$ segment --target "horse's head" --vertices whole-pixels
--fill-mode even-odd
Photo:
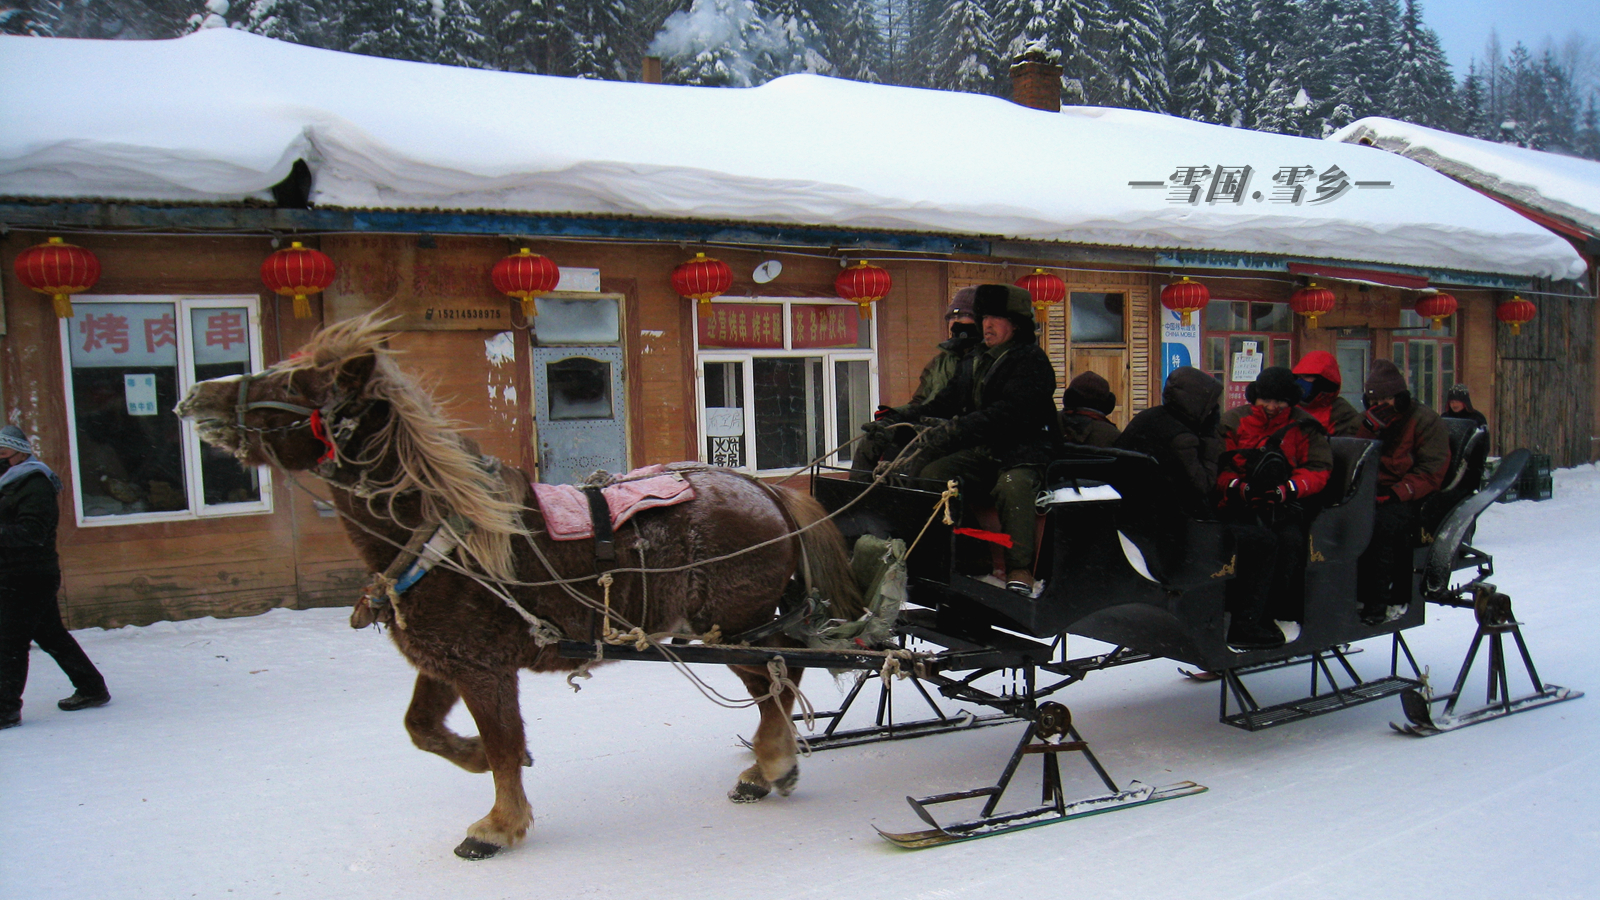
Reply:
[[[325,329],[297,355],[258,374],[218,378],[196,384],[176,408],[179,415],[193,419],[202,440],[227,451],[247,465],[275,464],[289,470],[307,470],[337,459],[336,444],[344,454],[372,403],[366,388],[377,364],[379,341],[371,333],[380,323],[364,318]]]

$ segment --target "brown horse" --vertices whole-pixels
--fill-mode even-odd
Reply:
[[[493,771],[496,801],[488,814],[471,826],[455,853],[464,858],[487,858],[523,838],[532,820],[519,769],[530,764],[518,695],[518,670],[571,671],[582,664],[557,657],[556,638],[592,640],[606,618],[652,632],[741,633],[773,621],[782,597],[796,598],[801,578],[820,589],[837,617],[855,619],[863,613],[841,538],[813,499],[733,472],[689,463],[672,467],[692,484],[695,500],[642,512],[616,531],[610,590],[600,587],[594,540],[550,541],[525,472],[489,461],[445,419],[429,395],[399,370],[384,344],[383,322],[370,315],[324,328],[294,357],[253,376],[218,379],[196,385],[177,410],[195,421],[204,440],[234,453],[242,463],[311,471],[327,483],[351,541],[372,572],[393,574],[408,564],[422,538],[437,535],[460,546],[412,585],[394,594],[380,589],[376,608],[400,651],[419,670],[405,724],[414,744],[473,772]],[[757,762],[740,774],[729,799],[742,802],[792,790],[799,775],[791,719],[798,669],[789,683],[765,669],[733,667],[761,712],[753,745]],[[460,698],[478,725],[479,737],[463,737],[446,728],[443,721]],[[363,598],[351,624],[367,624]],[[793,646],[779,634],[760,643]]]

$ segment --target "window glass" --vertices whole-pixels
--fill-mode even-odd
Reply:
[[[869,360],[841,360],[834,363],[834,374],[836,397],[836,445],[855,435],[858,426],[871,418],[873,407],[871,396],[871,368]],[[851,460],[850,448],[845,448],[836,455],[835,464],[849,465]]]
[[[1073,343],[1120,343],[1124,341],[1124,295],[1120,293],[1074,292],[1071,296],[1071,339]]]
[[[703,369],[705,398],[702,412],[704,427],[707,435],[706,460],[711,465],[738,468],[746,466],[744,379],[744,364],[740,362],[706,362]]]
[[[616,343],[619,339],[619,319],[617,299],[610,297],[584,298],[555,298],[546,296],[534,299],[537,316],[534,322],[534,331],[541,344],[564,343]]]
[[[1400,327],[1408,329],[1418,329],[1409,331],[1410,335],[1418,337],[1455,337],[1457,315],[1452,315],[1442,320],[1439,328],[1434,328],[1432,319],[1421,316],[1413,309],[1404,307],[1401,311]]]
[[[1271,343],[1270,365],[1280,367],[1291,368],[1293,364],[1291,357],[1291,342],[1287,339],[1274,338]]]
[[[761,468],[782,468],[802,466],[823,453],[823,408],[822,359],[813,357],[756,357],[753,365],[754,387],[757,400],[755,411],[756,454]]]
[[[545,366],[549,397],[550,418],[554,420],[609,420],[615,417],[612,390],[612,365],[606,361],[574,356]]]
[[[252,372],[247,309],[237,308],[195,308],[190,310],[190,327],[193,337],[195,382]],[[204,502],[209,505],[257,502],[262,499],[260,473],[255,467],[242,467],[230,453],[200,441],[199,446],[201,483]]]
[[[259,371],[259,331],[253,299],[233,300],[129,297],[111,298],[80,297],[74,305],[75,316],[60,323],[65,352],[73,478],[80,524],[106,524],[192,517],[209,514],[269,511],[265,469],[243,466],[229,454],[201,443],[192,426],[179,419],[173,407],[197,381]]]

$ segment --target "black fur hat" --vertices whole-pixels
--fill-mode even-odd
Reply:
[[[1293,406],[1298,405],[1304,397],[1295,375],[1289,368],[1274,366],[1263,369],[1256,380],[1246,388],[1246,401],[1253,404],[1257,399],[1278,400]]]
[[[1105,378],[1090,370],[1079,375],[1072,380],[1063,395],[1062,406],[1064,410],[1083,408],[1093,409],[1107,415],[1111,414],[1116,406],[1116,397]]]

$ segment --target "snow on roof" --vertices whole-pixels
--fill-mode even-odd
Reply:
[[[1531,208],[1564,218],[1600,235],[1600,162],[1482,140],[1383,117],[1362,118],[1329,136],[1328,140],[1358,143],[1364,139],[1379,147]]]
[[[1219,127],[1135,111],[1075,107],[1052,115],[992,97],[864,84],[815,76],[788,76],[754,89],[721,89],[580,80],[427,65],[313,49],[226,29],[210,29],[177,40],[140,42],[0,37],[0,196],[214,202],[260,197],[304,157],[316,175],[312,202],[324,207],[504,211],[551,214],[600,214],[900,230],[1144,248],[1257,253],[1532,276],[1575,277],[1584,263],[1563,240],[1421,165],[1357,147]],[[1243,202],[1205,202],[1210,179],[1200,179],[1197,204],[1175,200],[1172,176],[1185,168],[1252,166]],[[1277,202],[1274,174],[1291,166],[1316,172],[1300,204]],[[1320,177],[1336,167],[1351,181],[1385,182],[1312,204]]]

